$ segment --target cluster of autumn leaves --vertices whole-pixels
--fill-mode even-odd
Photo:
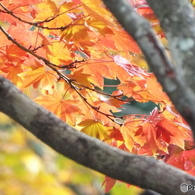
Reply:
[[[133,153],[161,158],[168,163],[194,174],[194,162],[191,157],[195,150],[191,150],[192,141],[189,127],[177,112],[157,81],[153,73],[149,73],[135,64],[135,58],[141,57],[141,51],[135,42],[120,26],[100,0],[78,0],[66,1],[58,4],[51,0],[20,0],[11,3],[7,0],[2,0],[0,4],[0,19],[1,23],[0,40],[0,74],[6,77],[37,102],[54,113],[59,117],[82,132],[102,140],[113,146]],[[111,113],[120,111],[123,104],[130,102],[132,99],[142,103],[150,101],[156,103],[157,107],[148,115],[130,115],[118,118]],[[138,12],[149,20],[160,37],[164,37],[162,32],[152,11],[143,0],[128,0]],[[104,78],[111,79],[118,79],[120,83],[112,94],[107,94],[102,91],[104,87]],[[107,177],[106,182],[110,182]]]

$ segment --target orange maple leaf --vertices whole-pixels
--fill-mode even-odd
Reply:
[[[157,125],[158,131],[158,137],[161,133],[161,136],[165,136],[164,137],[163,139],[169,141],[169,144],[173,144],[179,146],[179,147],[184,149],[185,145],[185,140],[187,140],[191,137],[190,134],[190,130],[187,129],[180,126],[176,124],[172,121],[169,120],[165,118],[160,121],[159,121]],[[163,130],[163,135],[162,133]]]
[[[41,1],[37,0],[26,0],[14,1],[10,2],[9,0],[3,0],[3,6],[5,7],[9,10],[15,15],[22,19],[26,20],[30,20],[28,19],[31,18],[29,13],[33,14],[33,6],[31,6],[37,4]],[[10,14],[2,12],[1,12],[0,16],[0,20],[6,22],[7,22],[12,25],[16,25],[23,23],[14,17]],[[28,16],[25,15],[27,14]]]
[[[82,64],[79,68],[83,70],[83,72],[84,72],[92,76],[91,79],[91,80],[93,83],[93,84],[98,86],[99,87],[103,87],[104,85],[104,78],[102,77],[111,78],[112,78],[108,65],[103,62],[105,61],[99,60],[87,60],[86,62],[82,63]]]
[[[23,72],[23,69],[20,62],[19,62],[15,65],[11,63],[5,63],[6,67],[0,69],[4,72],[7,73],[6,78],[13,82],[15,84],[17,85],[15,86],[21,87],[23,83],[23,82],[20,76],[18,75]]]
[[[169,98],[168,97],[165,92],[162,91],[162,87],[161,87],[160,83],[157,82],[156,77],[152,74],[151,76],[147,78],[147,80],[146,84],[148,92],[150,95],[149,94],[150,100],[150,101],[159,102],[160,102],[164,100],[164,101],[168,101],[170,102]]]
[[[77,101],[76,100],[72,100],[66,99],[68,100],[63,100],[63,96],[58,92],[54,91],[55,92],[51,95],[47,95],[40,97],[35,98],[34,100],[38,103],[45,107],[45,108],[49,110],[55,114],[60,118],[65,121],[71,124],[71,125],[75,125],[76,123],[76,117],[81,114],[81,110],[76,106]]]
[[[55,72],[51,70],[47,70],[47,72],[43,66],[39,66],[39,67],[31,71],[24,72],[18,75],[23,79],[23,88],[25,88],[31,85],[35,88],[39,87],[45,90],[48,90],[50,94],[51,93],[52,93],[54,86],[56,85],[57,77]]]
[[[6,53],[5,57],[6,57],[8,61],[15,62],[22,62],[22,59],[26,58],[27,56],[28,58],[28,53],[27,55],[25,51],[21,49],[17,46],[15,44],[11,44],[13,45],[6,46]]]
[[[127,56],[129,55],[129,51],[131,51],[133,53],[140,54],[141,52],[141,51],[138,45],[137,44],[130,35],[129,35],[123,30],[113,30],[112,28],[114,35],[112,35],[114,43],[116,47],[119,51],[124,51]]]
[[[121,129],[119,129],[123,137],[125,145],[130,152],[133,150],[133,146],[134,147],[136,142],[142,141],[143,140],[139,140],[135,133],[137,132],[135,131],[137,131],[139,127],[140,121],[136,120],[133,120],[133,116],[130,120],[129,118],[129,122],[125,122],[120,128]]]
[[[122,135],[119,129],[115,128],[111,129],[110,132],[109,136],[112,140],[112,138],[115,140],[119,141],[123,141],[124,142],[123,136]],[[115,148],[117,146],[116,144]]]

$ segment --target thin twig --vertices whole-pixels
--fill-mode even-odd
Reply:
[[[69,78],[56,69],[55,67],[60,67],[57,65],[52,63],[43,57],[38,55],[29,49],[28,49],[20,44],[7,33],[1,25],[0,28],[0,29],[4,34],[7,38],[9,40],[16,45],[21,49],[24,51],[25,51],[38,59],[44,62],[45,64],[46,65],[58,74],[58,76],[64,80],[65,80],[65,82],[69,84],[81,98],[84,102],[94,110],[99,113],[105,116],[109,119],[117,124],[113,118],[124,118],[122,117],[116,117],[116,116],[111,114],[107,114],[99,110],[99,108],[94,106],[90,104],[87,100],[87,99],[78,91],[83,89],[76,86],[79,83],[74,83],[75,81]],[[83,87],[87,89],[87,86],[82,85]],[[80,61],[77,61],[73,63],[78,63]],[[74,64],[72,63],[71,63],[72,66]]]
[[[40,25],[40,24],[49,22],[55,19],[61,15],[64,14],[69,11],[77,8],[81,6],[80,5],[69,10],[65,12],[58,14],[57,15],[52,17],[52,18],[44,20],[44,21],[35,22],[31,22],[24,20],[21,18],[17,16],[11,11],[7,9],[4,5],[0,3],[0,6],[6,11],[0,10],[0,12],[6,13],[11,15],[18,20],[22,22],[26,23],[30,25],[35,26],[39,28],[50,30],[64,30],[68,28],[74,23],[76,22],[76,20],[71,22],[71,23],[66,26],[58,27],[48,27]]]

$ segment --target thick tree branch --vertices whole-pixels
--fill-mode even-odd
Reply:
[[[160,1],[156,4],[156,0],[147,0],[150,6],[153,10],[160,21],[161,26],[165,32],[166,36],[168,40],[172,55],[175,63],[180,72],[187,81],[190,86],[195,93],[195,60],[194,56],[195,52],[195,18],[194,9],[188,0],[166,0]]]
[[[191,127],[195,137],[195,106],[194,102],[195,98],[195,95],[192,90],[187,84],[179,72],[173,65],[169,59],[166,54],[163,46],[158,40],[148,21],[135,12],[134,8],[130,5],[128,1],[124,0],[103,0],[103,1],[126,31],[133,37],[140,47],[151,69],[155,74],[158,80],[161,84],[168,95],[177,109],[180,113],[185,119]],[[153,4],[164,4],[163,1],[158,1],[153,0]],[[167,6],[169,6],[169,1],[167,0]],[[175,8],[174,12],[175,11],[179,8]],[[175,39],[173,39],[174,43],[175,45]],[[164,10],[165,8],[160,7]]]
[[[15,120],[22,125],[38,138],[58,152],[71,159],[83,165],[93,169],[111,177],[119,180],[139,186],[143,188],[151,189],[160,193],[168,195],[178,195],[183,194],[180,190],[180,185],[185,182],[185,183],[190,184],[195,183],[195,177],[189,175],[185,172],[168,165],[162,162],[149,157],[134,155],[112,147],[98,140],[88,136],[74,129],[59,119],[53,114],[40,106],[34,102],[21,92],[12,84],[4,78],[0,76],[0,110]],[[194,194],[193,190],[186,193],[187,194]]]

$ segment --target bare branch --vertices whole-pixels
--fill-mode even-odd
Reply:
[[[173,59],[175,63],[177,68],[186,80],[195,93],[195,60],[194,56],[195,52],[195,20],[194,9],[188,0],[163,0],[158,3],[154,0],[147,0],[147,1],[153,10],[160,21],[160,23],[165,32],[167,38],[169,42],[170,49],[172,53]]]
[[[96,139],[86,135],[76,130],[59,119],[53,114],[34,102],[21,92],[12,84],[4,78],[0,76],[0,110],[15,120],[22,125],[38,138],[58,152],[71,159],[83,165],[93,169],[113,178],[142,187],[143,188],[151,189],[160,193],[168,195],[182,195],[180,188],[181,183],[195,184],[195,177],[192,176],[181,170],[177,169],[162,162],[149,157],[134,155],[110,146]],[[186,193],[186,194],[190,195],[194,194],[193,190]]]

